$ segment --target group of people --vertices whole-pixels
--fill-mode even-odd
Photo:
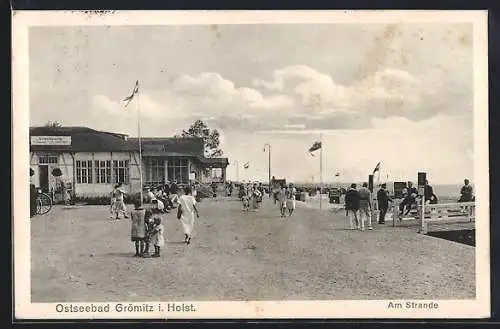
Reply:
[[[293,184],[290,183],[288,186],[285,184],[281,184],[279,188],[274,186],[272,194],[274,199],[274,203],[278,205],[280,212],[282,218],[286,218],[288,210],[288,218],[292,215],[295,209],[296,205],[296,197],[297,191]]]
[[[350,229],[356,229],[364,231],[365,229],[365,222],[367,222],[368,230],[372,230],[372,219],[371,215],[372,211],[372,199],[370,190],[368,188],[368,183],[363,183],[361,188],[357,189],[357,184],[353,183],[350,187],[346,192],[345,199],[345,205],[346,215],[350,221]]]
[[[356,184],[352,184],[350,188],[346,191],[345,198],[345,206],[346,214],[350,219],[351,229],[359,229],[364,230],[365,222],[367,222],[368,229],[372,230],[372,194],[368,187],[368,183],[364,182],[359,190]],[[416,208],[422,197],[414,186],[412,182],[407,182],[407,186],[402,192],[402,200],[399,206],[399,218],[408,215],[412,208]],[[384,183],[377,192],[376,197],[376,202],[379,212],[378,224],[384,224],[386,215],[392,200],[387,189],[387,185]],[[464,179],[464,185],[460,190],[461,195],[458,202],[467,202],[474,201],[473,190],[468,179]],[[423,196],[425,204],[438,204],[438,199],[431,186],[426,179],[424,187]]]
[[[242,202],[243,211],[249,211],[251,210],[256,211],[261,207],[262,199],[263,201],[263,196],[265,192],[262,183],[256,184],[257,183],[252,184],[250,183],[245,185],[241,184],[239,188],[239,197]]]
[[[138,199],[134,204],[134,209],[131,213],[131,239],[135,244],[136,252],[135,257],[148,257],[150,244],[154,245],[155,251],[152,257],[159,257],[161,248],[164,246],[164,228],[162,224],[162,217],[166,214],[159,206],[159,199],[153,199],[145,205]],[[184,234],[184,243],[188,245],[191,243],[192,235],[196,218],[199,218],[199,212],[197,206],[197,202],[193,194],[192,187],[188,186],[183,189],[183,193],[178,197],[177,210],[177,218],[180,222],[182,226]]]

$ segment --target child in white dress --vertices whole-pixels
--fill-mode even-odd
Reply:
[[[160,257],[160,253],[161,247],[163,247],[165,243],[164,240],[164,227],[163,227],[161,218],[159,216],[155,216],[153,219],[154,225],[152,229],[151,236],[151,243],[154,245],[155,251],[152,257]]]

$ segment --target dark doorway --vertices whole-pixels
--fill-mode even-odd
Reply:
[[[43,192],[48,193],[49,191],[49,175],[48,166],[39,166],[39,182],[40,186],[39,187],[41,188]]]

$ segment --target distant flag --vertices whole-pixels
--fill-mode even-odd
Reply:
[[[340,175],[340,173],[338,171],[335,175],[335,177],[339,177]]]
[[[314,156],[313,152],[322,148],[322,142],[320,141],[316,141],[316,143],[315,141],[311,147],[310,147],[308,151],[309,151],[312,156]]]
[[[249,162],[248,162],[243,165],[244,169],[248,169],[249,167]]]
[[[380,167],[381,163],[379,162],[376,166],[374,170],[373,169],[373,174],[376,174],[374,173],[380,170]]]
[[[130,96],[129,96],[122,100],[125,102],[125,105],[123,106],[127,107],[134,97],[139,91],[139,84],[138,79],[135,84],[134,88]]]

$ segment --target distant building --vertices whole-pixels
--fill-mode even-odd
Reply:
[[[144,186],[156,185],[175,180],[179,183],[187,183],[194,178],[195,181],[204,182],[213,181],[212,174],[214,170],[219,170],[221,174],[216,178],[223,183],[226,179],[226,169],[229,163],[227,158],[204,158],[203,140],[195,137],[183,138],[142,138],[142,163],[139,164],[139,143],[137,138],[129,138],[127,135],[100,131],[85,127],[30,127],[30,167],[34,172],[32,183],[48,192],[53,191],[56,187],[58,179],[51,174],[54,168],[60,168],[63,174],[60,178],[78,196],[95,196],[108,195],[116,183],[122,182],[128,193],[136,193],[140,191],[139,165],[142,165],[143,182]]]

